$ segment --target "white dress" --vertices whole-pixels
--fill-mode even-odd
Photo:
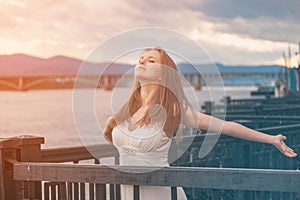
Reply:
[[[129,122],[127,120],[114,128],[112,132],[113,143],[119,151],[120,159],[120,165],[141,166],[146,166],[165,167],[169,166],[168,161],[168,154],[171,143],[171,138],[168,137],[163,130],[159,125],[150,125],[139,127],[134,130],[130,131],[128,129]],[[171,200],[171,187],[146,186],[140,186],[140,200],[154,200],[158,199]],[[121,185],[121,200],[133,200],[133,185]],[[182,188],[177,188],[177,200],[185,200],[187,199],[184,192]]]

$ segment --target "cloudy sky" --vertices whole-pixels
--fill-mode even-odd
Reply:
[[[226,64],[268,64],[272,63],[283,64],[282,52],[287,52],[288,45],[290,44],[294,64],[298,61],[295,54],[298,50],[298,43],[300,39],[300,0],[253,0],[249,1],[233,0],[191,0],[179,1],[169,0],[165,1],[157,0],[111,0],[107,1],[101,0],[42,0],[0,0],[0,54],[7,54],[22,53],[46,58],[58,55],[64,55],[81,59],[85,59],[92,50],[102,42],[116,35],[133,29],[145,27],[160,27],[170,29],[186,36],[205,48],[214,61]]]

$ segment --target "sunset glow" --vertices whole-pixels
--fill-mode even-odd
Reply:
[[[277,18],[271,15],[266,16],[270,10],[263,13],[259,13],[255,16],[229,16],[225,15],[228,11],[218,7],[219,13],[212,13],[205,3],[191,3],[178,2],[170,7],[168,4],[157,1],[148,4],[134,0],[116,1],[118,0],[105,1],[57,1],[49,0],[43,1],[33,0],[29,1],[23,0],[0,0],[1,13],[0,22],[0,54],[14,54],[19,53],[32,55],[44,58],[48,58],[57,55],[64,55],[76,58],[83,59],[99,44],[113,35],[140,27],[149,27],[153,26],[171,29],[180,32],[205,47],[210,54],[219,62],[234,64],[240,64],[245,62],[249,64],[258,63],[278,63],[282,56],[282,51],[286,50],[289,42],[293,51],[297,51],[297,34],[300,30],[300,25],[293,20],[291,12],[288,18]],[[280,5],[274,4],[267,4],[271,8]],[[210,4],[217,3],[211,0]]]

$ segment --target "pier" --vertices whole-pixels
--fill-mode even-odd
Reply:
[[[183,187],[189,200],[218,199],[230,200],[235,199],[247,200],[258,199],[300,199],[300,162],[299,158],[288,158],[284,156],[273,146],[238,139],[223,135],[219,139],[211,152],[204,158],[199,158],[199,151],[206,135],[208,139],[214,136],[214,133],[200,133],[194,129],[186,129],[181,144],[192,142],[188,149],[181,155],[181,146],[173,141],[171,148],[181,156],[169,167],[145,173],[133,173],[137,170],[151,170],[152,167],[118,166],[118,153],[114,146],[109,144],[104,144],[87,147],[82,146],[50,149],[41,149],[41,145],[45,142],[43,137],[27,136],[0,139],[0,200],[35,199],[53,200],[58,199],[101,199],[120,199],[120,184],[134,185],[134,193],[135,199],[139,199],[139,185],[164,186],[170,186],[172,190],[172,199],[176,199],[176,187]],[[288,107],[299,105],[299,97],[294,97],[266,100],[236,100],[225,98],[227,107],[236,111],[225,116],[227,120],[235,121],[264,132],[271,134],[281,133],[287,136],[287,142],[299,155],[300,149],[300,121],[299,108],[294,108],[286,112],[282,102]],[[114,158],[114,167],[104,165],[101,160],[103,158]],[[274,112],[265,112],[265,107],[272,108],[272,104],[279,109]],[[255,109],[244,111],[248,114],[242,113],[246,106]],[[258,113],[255,106],[264,104],[263,110],[261,106]],[[98,153],[92,156],[87,149]],[[218,112],[223,112],[220,106]],[[174,155],[169,155],[171,160]],[[89,164],[84,163],[88,160]]]

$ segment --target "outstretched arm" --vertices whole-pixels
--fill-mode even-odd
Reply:
[[[294,157],[298,155],[294,151],[284,143],[284,139],[285,141],[287,137],[280,134],[274,136],[263,133],[246,127],[240,124],[234,122],[226,121],[219,119],[203,113],[199,112],[195,110],[191,110],[194,108],[189,107],[183,118],[185,124],[192,127],[202,129],[225,134],[230,136],[252,141],[265,143],[273,145],[286,156],[290,157]]]

